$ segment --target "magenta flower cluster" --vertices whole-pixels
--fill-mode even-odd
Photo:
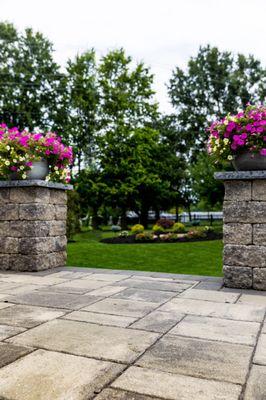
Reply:
[[[224,160],[222,159],[232,160],[234,156],[248,150],[251,155],[258,153],[263,156],[266,156],[266,105],[254,106],[248,105],[246,109],[235,115],[228,115],[221,120],[213,123],[208,130],[210,133],[208,143],[208,152],[214,156],[218,160]]]
[[[48,162],[50,170],[50,175],[48,179],[68,182],[70,179],[70,174],[67,167],[73,163],[73,157],[72,148],[63,144],[61,137],[52,132],[45,133],[31,133],[25,130],[21,132],[17,127],[9,128],[4,124],[0,124],[0,173],[6,179],[10,173],[17,173],[20,178],[26,179],[28,170],[32,168],[33,162],[42,159],[46,159]]]

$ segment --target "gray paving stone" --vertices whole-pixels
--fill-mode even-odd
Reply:
[[[102,325],[116,326],[121,327],[126,327],[133,323],[136,319],[137,318],[122,316],[114,315],[97,313],[85,311],[75,311],[68,314],[63,318],[65,319],[94,323]]]
[[[92,296],[108,297],[121,292],[122,291],[126,289],[126,287],[121,286],[109,286],[109,285],[89,292],[89,295]]]
[[[22,327],[27,328],[31,328],[36,326],[42,323],[59,317],[64,315],[65,311],[49,308],[32,306],[20,305],[13,305],[15,306],[0,310],[0,324],[5,324],[9,325]]]
[[[194,399],[199,400],[238,400],[241,390],[241,386],[236,384],[221,382],[207,380],[183,375],[179,375],[132,366],[117,379],[112,383],[112,387],[130,391],[134,391],[144,395],[157,396],[163,399],[172,400],[190,400]]]
[[[155,333],[120,328],[116,327],[104,326],[82,322],[61,319],[48,322],[21,334],[12,340],[8,340],[8,342],[24,346],[28,346],[39,347],[51,350],[67,352],[72,354],[126,363],[134,361],[142,352],[155,342],[159,335]]]
[[[10,282],[0,281],[0,293],[5,293],[7,290],[16,288],[20,286],[19,284],[14,283]],[[1,280],[1,276],[0,278]]]
[[[5,290],[5,294],[11,295],[15,295],[28,293],[37,290],[46,290],[47,286],[36,285],[32,284],[26,284],[17,286],[14,288],[7,289]]]
[[[66,279],[58,278],[51,276],[48,275],[42,276],[35,273],[34,275],[26,274],[12,273],[14,274],[6,274],[1,276],[1,280],[5,282],[9,282],[21,284],[32,284],[46,286],[58,284],[68,281]]]
[[[66,293],[61,293],[45,291],[41,292],[42,291],[31,292],[26,294],[15,296],[12,300],[12,302],[25,305],[44,306],[57,308],[70,309],[78,309],[97,301],[97,300],[102,299],[95,296],[84,296]]]
[[[265,311],[266,309],[266,296],[264,295],[245,294],[242,294],[238,301],[238,303],[250,304],[254,304],[258,305],[265,306]]]
[[[13,304],[2,302],[0,302],[0,310],[5,308],[13,306]]]
[[[1,368],[6,365],[13,362],[19,358],[33,351],[34,350],[28,347],[16,346],[12,344],[6,343],[0,343],[0,368]]]
[[[110,283],[117,282],[121,281],[125,279],[128,279],[128,275],[123,275],[113,274],[109,272],[109,274],[107,273],[93,273],[93,274],[89,276],[85,276],[83,279],[91,281],[95,281],[93,280],[100,281],[108,282]]]
[[[155,332],[164,333],[166,332],[179,322],[184,316],[184,314],[177,315],[173,316],[169,313],[157,311],[154,311],[149,314],[133,324],[129,327],[136,329],[141,329]]]
[[[259,338],[253,362],[258,364],[265,365],[266,367],[266,334],[261,334]]]
[[[222,287],[223,282],[201,282],[195,286],[194,289],[215,290],[220,290]]]
[[[147,396],[126,391],[107,388],[109,389],[105,389],[97,396],[96,396],[95,400],[160,400],[159,398],[155,397]]]
[[[142,302],[130,300],[120,299],[107,298],[89,306],[83,308],[84,311],[88,311],[101,313],[119,315],[124,316],[137,317],[141,317],[145,315],[151,311],[158,306],[158,304],[149,302]]]
[[[166,312],[190,314],[204,316],[210,316],[220,318],[233,319],[241,321],[250,321],[261,322],[264,317],[265,311],[265,307],[246,304],[234,304],[220,303],[218,304],[214,302],[180,298],[176,298],[171,300],[167,303],[159,308],[160,311],[166,311]]]
[[[250,345],[254,345],[256,341],[256,338],[260,328],[260,324],[255,322],[237,321],[218,318],[188,315],[179,324],[170,331],[170,334],[186,336],[220,341]]]
[[[0,325],[0,340],[2,340],[18,334],[25,331],[25,329],[20,327],[16,327],[5,325]]]
[[[187,289],[192,286],[191,285],[191,284],[182,283],[157,281],[153,281],[129,278],[129,279],[123,281],[122,284],[123,286],[141,289],[156,290],[165,291],[180,292]],[[119,282],[113,285],[117,285],[121,286],[121,282]]]
[[[97,289],[103,287],[108,284],[104,281],[97,281],[82,279],[76,279],[74,280],[68,281],[51,287],[47,290],[50,290],[50,288],[55,291],[62,291],[68,293],[81,293],[81,294],[89,292],[89,291]]]
[[[133,300],[140,301],[145,301],[157,303],[163,303],[169,300],[177,294],[175,292],[171,292],[155,290],[139,289],[133,288],[129,288],[117,294],[112,296],[112,298],[116,298]]]
[[[251,371],[247,384],[246,391],[245,390],[244,400],[265,400],[266,398],[266,367],[264,366],[253,365]]]
[[[86,400],[92,397],[94,390],[99,390],[110,381],[123,369],[120,365],[91,359],[41,350],[39,350],[20,359],[0,370],[0,396],[14,400],[68,400]]]
[[[156,344],[146,351],[144,355],[137,361],[137,365],[147,368],[153,369],[176,374],[186,375],[209,379],[213,379],[235,383],[244,384],[253,350],[251,347],[234,344],[220,343],[209,341],[189,338],[175,337],[168,334],[157,342]]]
[[[202,290],[198,289],[194,288],[196,289],[191,289],[187,290],[178,296],[179,297],[183,298],[196,299],[215,302],[228,303],[234,303],[237,299],[239,296],[239,294],[222,292],[215,290]]]

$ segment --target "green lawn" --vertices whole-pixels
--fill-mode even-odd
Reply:
[[[122,245],[102,243],[98,241],[103,237],[112,236],[113,234],[108,232],[95,231],[97,232],[86,232],[76,235],[74,242],[68,244],[68,256],[67,265],[74,266],[96,268],[126,269],[186,274],[204,275],[221,276],[222,260],[222,241],[218,240],[212,241],[184,243],[142,244],[126,244]]]

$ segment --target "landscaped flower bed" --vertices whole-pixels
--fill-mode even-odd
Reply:
[[[41,133],[31,133],[27,131],[21,131],[17,128],[9,128],[4,124],[0,124],[0,179],[5,180],[14,179],[28,179],[28,174],[36,161],[47,160],[49,171],[46,180],[65,183],[70,181],[70,172],[68,167],[72,164],[73,160],[72,148],[63,144],[60,137],[53,132],[49,132],[45,134]]]
[[[196,230],[191,230],[185,233],[178,234],[171,232],[165,232],[160,234],[152,232],[146,232],[135,234],[125,234],[126,231],[121,232],[119,235],[109,238],[105,238],[100,241],[104,243],[115,244],[130,244],[151,243],[149,244],[188,242],[199,241],[213,240],[217,240],[222,238],[222,233],[218,233],[214,231],[209,227],[205,227],[204,229]]]

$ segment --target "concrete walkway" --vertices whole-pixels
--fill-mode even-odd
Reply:
[[[28,274],[24,273],[0,273],[0,400],[111,400],[147,400],[151,399],[186,400],[266,400],[266,325],[264,321],[266,308],[266,293],[251,291],[223,289],[221,279],[215,278],[127,271],[68,268],[63,268],[55,271]]]

